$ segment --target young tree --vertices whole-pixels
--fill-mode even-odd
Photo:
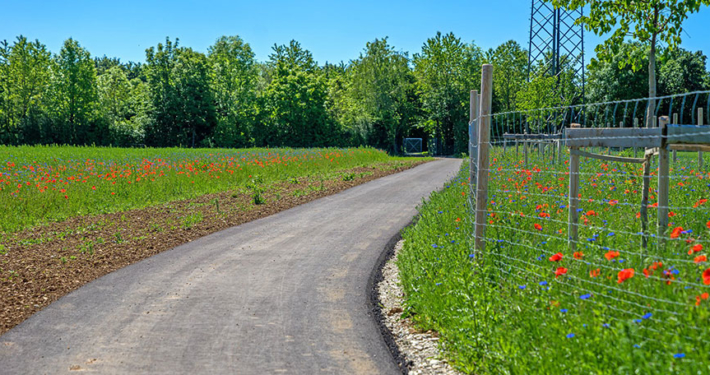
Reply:
[[[94,129],[98,104],[95,64],[88,51],[80,46],[78,42],[70,38],[64,42],[59,54],[55,57],[54,70],[52,77],[52,92],[53,118],[55,123],[59,128],[59,139],[62,143],[73,144],[100,143],[101,134],[97,134],[98,129]]]
[[[408,64],[409,60],[406,54],[398,52],[383,38],[367,43],[364,54],[361,54],[359,59],[352,62],[350,69],[351,84],[349,92],[354,102],[359,104],[357,108],[367,120],[367,128],[372,130],[367,134],[368,144],[378,147],[387,149],[393,153],[399,153],[398,142],[402,137],[411,123],[413,115],[412,103],[408,102],[409,94],[413,89],[413,76]]]
[[[211,66],[211,80],[218,118],[214,136],[215,144],[221,147],[244,147],[251,144],[251,132],[256,106],[256,88],[258,77],[258,68],[251,47],[238,36],[222,36],[208,50],[208,56]]]
[[[328,146],[335,136],[333,126],[329,120],[326,108],[327,90],[325,81],[318,71],[310,52],[301,48],[299,42],[291,41],[289,45],[274,46],[268,63],[270,76],[268,85],[263,95],[262,117],[265,123],[255,132],[260,145],[285,145],[299,147]]]
[[[681,43],[682,24],[689,14],[696,12],[700,9],[701,5],[710,5],[710,0],[652,0],[648,1],[584,0],[553,0],[553,4],[557,7],[563,7],[572,10],[591,5],[589,14],[576,21],[584,25],[586,29],[600,35],[612,32],[611,36],[602,44],[595,49],[600,59],[611,59],[629,37],[633,40],[638,41],[648,47],[648,78],[649,98],[655,98],[657,94],[656,65],[656,54],[659,41],[667,45],[667,50],[674,50]],[[631,64],[634,69],[638,69],[641,62],[636,54],[630,53],[622,64]],[[646,115],[647,127],[651,126],[652,117],[655,112],[655,100],[650,100]]]
[[[494,72],[494,104],[493,102],[494,112],[506,112],[516,110],[516,98],[517,92],[521,90],[527,79],[527,68],[528,60],[527,51],[522,48],[517,42],[510,40],[494,49],[490,49],[487,53],[487,60],[491,62],[495,67]]]
[[[44,101],[50,78],[51,54],[39,41],[30,42],[23,36],[19,36],[11,47],[5,40],[0,45],[0,143],[20,143],[22,133],[27,134],[29,129],[37,126],[32,119],[36,119],[44,110]],[[34,139],[25,139],[24,142],[40,142],[38,133]]]
[[[216,124],[216,114],[213,97],[210,88],[210,69],[208,61],[204,54],[194,51],[190,48],[182,48],[178,54],[178,58],[173,70],[174,85],[177,97],[177,119],[180,129],[180,143],[187,144],[194,148],[203,143],[212,133]]]
[[[421,98],[424,115],[424,126],[442,140],[444,153],[462,152],[467,150],[467,133],[469,90],[479,86],[480,80],[480,67],[483,60],[483,55],[480,49],[473,44],[468,45],[464,43],[452,33],[443,35],[439,32],[436,36],[427,40],[424,44],[421,52],[413,55],[414,73],[417,79],[418,92]]]

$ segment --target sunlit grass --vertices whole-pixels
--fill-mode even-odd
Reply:
[[[579,243],[574,251],[569,248],[567,233],[568,176],[566,163],[557,164],[550,156],[543,158],[533,153],[527,168],[509,147],[507,154],[496,148],[492,159],[485,252],[473,252],[472,219],[468,202],[468,169],[421,208],[421,220],[405,234],[406,243],[399,264],[410,313],[421,326],[441,331],[448,354],[462,370],[478,373],[693,373],[707,373],[710,369],[710,332],[705,328],[710,316],[706,270],[710,267],[703,256],[707,253],[710,213],[705,199],[709,198],[708,173],[695,171],[696,153],[679,154],[679,162],[672,166],[669,227],[662,247],[656,237],[656,173],[652,178],[648,249],[643,249],[639,211],[641,199],[641,166],[582,159]]]

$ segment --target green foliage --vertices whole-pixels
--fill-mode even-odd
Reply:
[[[13,45],[9,45],[5,40],[0,45],[0,142],[7,144],[16,144],[39,134],[38,116],[46,110],[48,87],[50,81],[52,61],[50,52],[38,41],[30,42],[23,36],[19,36]]]
[[[619,52],[610,57],[610,60],[598,60],[590,64],[588,72],[587,96],[589,102],[601,102],[641,98],[648,92],[648,48],[637,43],[635,44],[624,43],[619,47]],[[706,57],[701,51],[691,52],[680,47],[670,52],[663,51],[656,64],[658,72],[658,96],[663,96],[706,89],[710,87],[707,83]],[[629,54],[635,60],[641,62],[638,70],[622,67]]]
[[[510,40],[494,49],[490,49],[487,53],[487,60],[494,65],[494,76],[493,80],[494,92],[493,112],[508,112],[516,110],[517,93],[521,90],[527,79],[528,53],[517,42]]]
[[[327,96],[327,87],[324,78],[315,72],[315,64],[312,59],[310,52],[301,48],[299,42],[291,41],[289,46],[273,46],[274,53],[270,55],[269,66],[273,67],[271,79],[263,95],[263,109],[264,123],[255,132],[257,144],[269,146],[286,146],[305,147],[322,146],[334,144],[336,134],[324,104]]]
[[[51,83],[50,113],[54,126],[59,130],[56,134],[58,143],[71,144],[79,144],[103,139],[106,129],[96,123],[99,105],[97,87],[96,69],[88,51],[80,46],[78,42],[70,38],[64,42],[59,54],[54,59]]]
[[[468,140],[467,136],[469,89],[480,87],[480,68],[483,61],[483,54],[480,48],[473,43],[467,44],[463,42],[452,33],[443,35],[439,32],[436,36],[427,40],[422,47],[422,52],[415,54],[413,59],[415,75],[423,113],[422,125],[437,138],[443,140],[442,149],[436,152],[448,154],[466,151]]]
[[[649,43],[654,50],[657,42],[664,42],[670,51],[674,49],[681,43],[682,23],[690,14],[697,12],[702,5],[710,5],[710,0],[657,0],[648,2],[628,1],[613,1],[609,0],[601,1],[579,0],[554,0],[552,4],[570,9],[577,9],[591,4],[591,11],[586,15],[580,18],[577,23],[585,25],[586,29],[598,35],[611,34],[606,41],[595,49],[600,59],[611,60],[629,37],[634,41],[638,41],[644,44]],[[631,64],[635,70],[639,69],[643,62],[632,50],[627,50],[627,59],[620,61],[622,65]]]
[[[216,41],[208,50],[208,56],[211,66],[211,87],[216,105],[217,123],[213,136],[213,143],[219,147],[244,147],[253,144],[251,136],[256,107],[256,89],[258,77],[258,68],[251,47],[238,36],[222,37]]]
[[[145,130],[146,144],[153,146],[187,145],[193,148],[201,144],[212,132],[216,123],[216,113],[210,87],[210,69],[207,59],[204,55],[189,48],[180,48],[178,39],[174,43],[167,38],[164,46],[160,42],[157,47],[146,50],[146,71],[152,105],[149,114],[151,120]]]
[[[401,140],[414,120],[416,102],[413,101],[414,93],[414,77],[409,67],[409,60],[406,54],[395,51],[394,47],[388,44],[387,38],[375,40],[367,43],[364,53],[356,60],[351,63],[348,71],[350,80],[349,95],[353,104],[352,108],[361,120],[357,122],[357,131],[368,144],[388,150],[393,153],[400,153]]]

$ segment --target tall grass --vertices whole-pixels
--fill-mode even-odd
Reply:
[[[566,164],[555,164],[551,158],[532,157],[528,168],[512,153],[504,154],[497,149],[492,158],[485,252],[474,252],[471,236],[472,218],[468,200],[468,172],[465,165],[459,176],[421,208],[419,223],[405,232],[405,245],[398,262],[410,316],[423,328],[440,331],[447,354],[459,369],[473,373],[513,374],[542,373],[588,374],[637,373],[710,373],[710,330],[706,329],[710,318],[710,273],[706,258],[710,225],[708,174],[691,168],[696,153],[681,154],[672,171],[671,224],[661,247],[656,236],[655,207],[650,207],[649,249],[641,248],[640,221],[637,217],[641,200],[641,179],[638,165],[625,165],[585,159],[582,163],[580,241],[575,252],[570,250],[567,239],[567,207],[568,177]],[[651,205],[656,202],[656,182],[651,183]]]

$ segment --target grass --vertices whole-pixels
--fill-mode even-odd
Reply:
[[[0,211],[0,234],[14,232],[48,222],[59,221],[78,216],[116,212],[152,206],[217,192],[249,190],[255,203],[265,203],[264,192],[269,185],[279,181],[296,181],[300,178],[326,178],[337,175],[338,171],[400,160],[377,150],[368,148],[330,149],[132,149],[87,147],[30,146],[14,147],[0,146],[0,204],[4,209]]]
[[[582,158],[580,242],[574,252],[567,243],[568,176],[566,163],[558,164],[549,157],[532,156],[527,168],[513,150],[505,154],[495,148],[492,159],[485,251],[473,251],[471,210],[468,206],[468,171],[465,166],[459,176],[421,208],[419,222],[403,234],[406,241],[398,263],[407,300],[407,312],[421,328],[439,330],[447,356],[464,372],[487,374],[563,373],[567,374],[658,373],[710,373],[710,331],[706,328],[710,315],[708,265],[706,259],[710,222],[708,173],[694,171],[697,153],[679,153],[678,164],[672,165],[670,225],[663,246],[655,236],[657,219],[655,207],[649,208],[649,247],[643,250],[640,219],[636,219],[641,200],[640,166],[601,162]],[[651,186],[651,204],[657,202],[655,171]]]

